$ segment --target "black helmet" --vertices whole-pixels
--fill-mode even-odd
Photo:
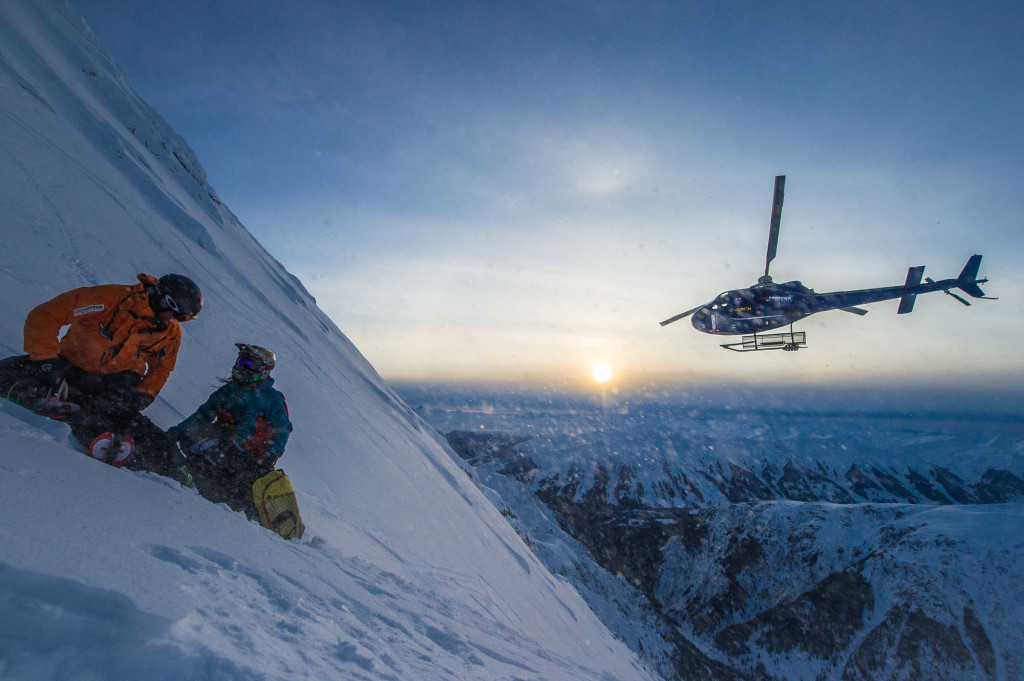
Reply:
[[[157,283],[154,309],[157,311],[172,310],[177,321],[182,322],[194,319],[202,309],[203,303],[202,293],[194,281],[187,277],[177,274],[167,274],[159,278]]]
[[[242,343],[236,343],[236,347],[240,350],[235,364],[232,369],[232,380],[239,382],[253,382],[263,380],[269,377],[276,364],[276,356],[271,351],[259,346]]]

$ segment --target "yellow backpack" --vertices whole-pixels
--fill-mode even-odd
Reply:
[[[297,539],[301,537],[305,529],[302,523],[294,491],[289,479],[283,471],[275,470],[257,480],[253,485],[253,500],[259,515],[260,524],[287,539]]]

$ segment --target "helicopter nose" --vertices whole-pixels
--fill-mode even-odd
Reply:
[[[698,330],[705,331],[710,327],[710,316],[709,312],[706,308],[702,308],[693,314],[691,323],[694,328]]]

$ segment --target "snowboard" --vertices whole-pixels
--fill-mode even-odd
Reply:
[[[287,539],[300,539],[304,531],[294,491],[288,477],[280,470],[275,470],[257,480],[253,485],[253,500],[259,515],[260,524]]]

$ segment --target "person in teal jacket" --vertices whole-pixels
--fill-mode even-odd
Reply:
[[[239,353],[229,378],[194,413],[167,432],[178,442],[189,457],[189,467],[201,495],[215,502],[224,503],[254,519],[256,512],[252,499],[252,486],[255,481],[274,470],[278,460],[282,455],[292,429],[284,396],[275,387],[270,374],[277,362],[274,353],[256,345],[236,343]]]

